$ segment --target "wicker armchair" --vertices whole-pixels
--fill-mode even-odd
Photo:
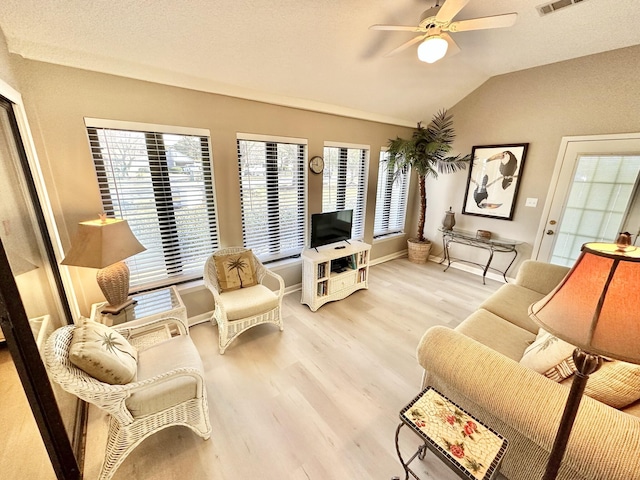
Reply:
[[[228,292],[223,292],[220,286],[215,264],[215,256],[241,253],[249,250],[241,247],[232,247],[219,250],[209,257],[205,265],[204,274],[204,283],[214,296],[215,308],[210,322],[218,325],[219,339],[219,350],[222,355],[228,346],[242,333],[259,324],[270,323],[277,325],[282,332],[283,324],[281,315],[282,299],[284,292],[284,283],[283,278],[269,270],[252,254],[256,276],[257,285]],[[263,284],[267,276],[275,279],[278,283],[279,287],[277,291],[272,291]]]
[[[50,377],[65,390],[109,413],[110,419],[107,447],[99,476],[100,480],[109,480],[131,451],[147,437],[169,426],[184,425],[206,440],[210,437],[211,430],[202,362],[184,324],[178,319],[170,318],[116,329],[138,349],[138,371],[136,380],[124,385],[113,385],[101,382],[73,365],[69,359],[69,350],[75,325],[68,325],[54,331],[47,341],[45,351],[45,361]]]

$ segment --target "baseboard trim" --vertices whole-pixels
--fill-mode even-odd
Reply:
[[[397,252],[387,255],[373,259],[369,263],[370,266],[372,266],[387,262],[398,258],[407,257],[408,253],[408,249],[404,249]]]
[[[452,268],[470,273],[480,277],[482,277],[482,268],[480,267],[467,264],[461,261],[456,261],[451,263],[450,268]],[[489,279],[504,283],[504,278],[501,274],[488,271],[485,278]],[[430,256],[429,259],[430,262],[438,263],[442,263],[443,269],[447,267],[444,264],[444,258],[436,256]],[[511,283],[515,281],[515,278],[507,276],[508,283]]]
[[[209,311],[211,312],[207,312],[191,317],[187,319],[189,328],[190,327],[199,324],[208,322],[212,316],[213,315],[213,311]]]

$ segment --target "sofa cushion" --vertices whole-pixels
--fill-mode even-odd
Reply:
[[[640,401],[637,401],[623,408],[622,411],[623,411],[628,414],[640,418]]]
[[[528,310],[530,305],[543,298],[543,294],[537,292],[515,284],[505,284],[479,306],[487,310],[504,319],[518,326],[527,330],[535,335],[539,331],[539,326],[529,316]]]
[[[541,327],[535,340],[525,351],[520,363],[524,366],[544,375],[549,378],[558,382],[572,375],[575,371],[575,366],[572,355],[576,347],[554,336]]]
[[[94,321],[84,319],[74,329],[69,351],[69,358],[70,362],[96,379],[105,383],[122,385],[134,380],[136,373],[138,351],[119,333],[110,327]]]
[[[545,295],[551,292],[557,286],[570,270],[569,267],[531,260],[526,260],[521,265],[518,270],[515,283],[518,285]]]
[[[265,286],[260,284],[250,287],[221,293],[222,302],[224,305],[228,320],[231,321],[253,316],[264,313],[279,306],[279,298],[275,293]]]
[[[159,343],[139,352],[138,381],[142,381],[178,368],[193,368],[203,373],[203,367],[201,359],[193,342],[189,336],[178,336]],[[147,387],[133,392],[125,402],[132,415],[136,418],[161,411],[197,397],[197,383],[195,378],[191,376],[178,376],[163,382],[156,382]],[[167,352],[172,352],[168,356]]]
[[[257,285],[256,276],[252,250],[248,250],[243,252],[223,255],[214,254],[215,267],[220,287],[222,292],[245,288]]]
[[[516,361],[520,360],[525,350],[535,339],[535,335],[527,330],[519,327],[507,321],[484,309],[479,309],[473,313],[458,326],[455,330]]]
[[[590,397],[617,409],[621,409],[632,404],[640,399],[640,365],[631,364],[626,362],[618,361],[604,361],[600,368],[594,373],[590,375],[585,388],[584,394]],[[561,383],[569,386],[572,379],[569,378]]]

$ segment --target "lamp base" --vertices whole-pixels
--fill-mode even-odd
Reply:
[[[576,348],[573,353],[573,357],[577,370],[574,376],[563,414],[550,455],[548,463],[545,472],[543,476],[543,480],[555,480],[557,476],[567,445],[567,444],[589,376],[599,368],[602,362],[602,358],[597,355],[590,354]]]
[[[101,311],[102,314],[109,314],[114,315],[118,314],[123,310],[128,307],[137,303],[137,301],[133,299],[129,299],[122,304],[115,306],[109,304],[105,305]]]
[[[134,302],[128,298],[129,294],[129,268],[125,263],[121,261],[104,268],[98,270],[96,277],[99,286],[109,305],[103,308],[103,313],[118,313],[127,306]]]

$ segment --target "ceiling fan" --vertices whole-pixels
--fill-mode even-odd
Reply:
[[[453,21],[454,17],[463,9],[470,0],[446,0],[440,5],[438,0],[433,7],[426,10],[421,16],[418,26],[382,25],[371,25],[368,29],[375,30],[407,31],[420,33],[419,35],[406,42],[384,56],[391,56],[419,42],[418,51],[418,57],[422,62],[433,63],[441,59],[446,55],[450,56],[461,51],[453,39],[447,32],[457,32],[506,27],[512,26],[516,21],[517,13],[511,13],[493,16],[457,21]]]

